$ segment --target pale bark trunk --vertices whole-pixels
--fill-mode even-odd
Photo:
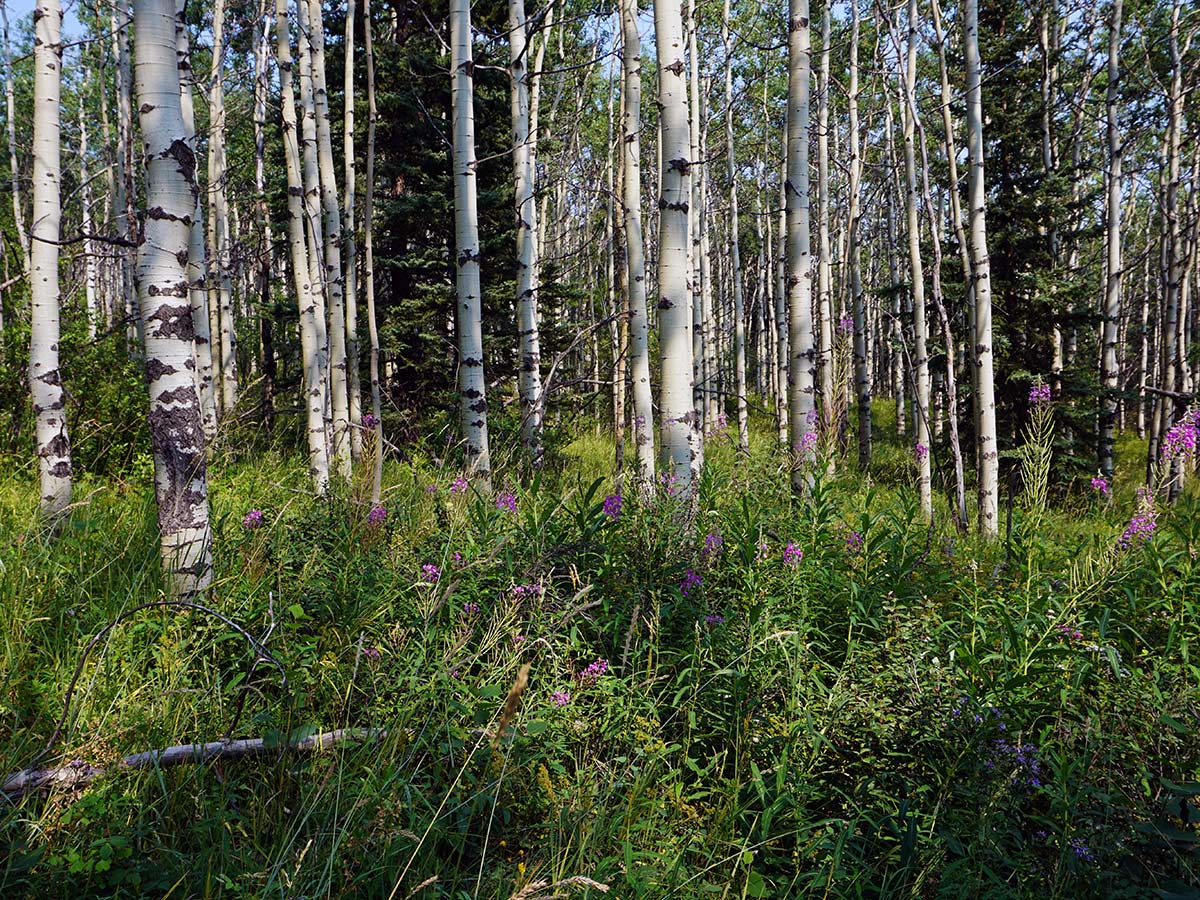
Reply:
[[[35,39],[34,46],[33,197],[30,250],[31,332],[28,374],[36,428],[36,443],[40,482],[40,513],[51,522],[64,514],[71,502],[72,486],[71,454],[59,360],[60,319],[59,244],[61,233],[61,154],[60,103],[62,64],[61,26],[62,14],[59,0],[39,0],[34,10]]]
[[[332,423],[332,452],[336,473],[347,480],[351,474],[351,452],[346,350],[346,329],[343,276],[341,255],[342,225],[332,147],[332,140],[325,67],[325,42],[321,0],[307,0],[309,13],[310,59],[312,78],[312,94],[317,140],[317,157],[323,218],[323,281],[328,303],[329,370]]]
[[[730,0],[725,0],[722,23],[722,31],[725,54],[725,122],[728,175],[730,183],[730,278],[732,282],[734,330],[735,389],[736,395],[739,449],[748,453],[749,443],[746,375],[746,346],[743,278],[739,240],[739,216],[733,114],[732,44],[729,33]]]
[[[23,260],[23,271],[28,274],[31,270],[31,253],[29,237],[27,232],[21,196],[17,151],[14,88],[11,59],[11,50],[6,2],[0,0],[0,24],[3,28],[5,96],[6,100],[6,125],[9,149],[11,196],[14,220]]]
[[[1113,444],[1119,374],[1117,360],[1117,331],[1120,318],[1122,267],[1120,187],[1122,160],[1121,136],[1119,128],[1118,91],[1120,73],[1119,60],[1122,11],[1122,0],[1111,0],[1109,28],[1108,79],[1106,94],[1106,106],[1109,170],[1107,174],[1106,217],[1107,278],[1102,336],[1102,359],[1101,374],[1104,390],[1101,412],[1099,458],[1099,468],[1104,475],[1111,478],[1113,473]]]
[[[265,171],[265,138],[269,73],[267,64],[270,44],[270,14],[268,10],[269,0],[258,0],[255,61],[254,103],[255,189],[257,217],[261,240],[256,268],[256,286],[259,299],[258,307],[259,329],[263,362],[263,420],[268,433],[273,429],[276,367],[274,356],[274,305],[272,301],[272,256],[273,240],[269,208],[266,196]]]
[[[220,367],[222,410],[225,415],[233,414],[237,401],[238,387],[236,326],[233,318],[229,213],[226,185],[225,127],[223,77],[222,69],[224,44],[223,40],[225,0],[216,0],[213,15],[213,64],[209,96],[210,119],[208,148],[209,244],[216,263],[216,272],[210,271],[216,293],[220,340]]]
[[[380,359],[380,346],[376,315],[375,298],[373,241],[373,207],[376,127],[377,113],[375,90],[375,69],[371,17],[370,0],[363,0],[364,35],[367,67],[368,122],[366,161],[364,211],[364,278],[366,292],[370,351],[369,370],[373,424],[373,444],[374,452],[371,497],[372,506],[378,505],[381,498],[383,458],[383,434],[379,363]]]
[[[984,152],[978,33],[978,0],[964,0],[964,42],[966,74],[967,128],[971,167],[969,198],[972,262],[975,290],[975,343],[977,379],[975,411],[979,453],[978,468],[978,511],[980,532],[987,537],[995,537],[998,531],[998,454],[994,390],[990,269],[986,235],[986,202],[984,172]]]
[[[313,284],[306,238],[306,212],[293,81],[287,0],[276,0],[276,27],[285,165],[288,182],[288,233],[300,321],[300,332],[303,363],[307,437],[310,473],[317,493],[323,495],[327,490],[329,479],[329,459],[328,438],[325,422],[326,380],[325,348],[318,327],[323,315],[318,304],[317,286]]]
[[[822,45],[818,81],[818,229],[819,233],[818,262],[818,298],[819,344],[818,351],[819,385],[822,408],[822,426],[826,433],[826,439],[832,441],[837,432],[833,360],[832,267],[831,253],[829,195],[829,112],[831,21],[830,3],[826,3],[823,11],[822,26]]]
[[[194,374],[201,405],[201,418],[206,444],[211,445],[217,435],[217,413],[206,279],[204,216],[198,192],[195,207],[191,218],[187,270],[190,306],[192,314]],[[176,0],[176,52],[182,114],[186,139],[195,156],[197,140],[194,118],[193,92],[194,78],[190,57],[189,37],[184,19],[186,0]]]
[[[343,134],[344,187],[345,197],[343,231],[346,249],[345,268],[345,302],[346,324],[345,332],[347,379],[349,434],[352,461],[358,462],[361,458],[362,450],[360,360],[360,343],[358,335],[358,294],[357,247],[355,217],[356,193],[356,169],[354,139],[355,116],[354,55],[354,29],[356,0],[347,0],[344,52],[344,101]]]
[[[80,143],[79,150],[80,178],[81,224],[83,238],[86,323],[89,340],[95,340],[97,322],[99,318],[97,295],[97,277],[95,248],[90,236],[93,231],[91,212],[91,194],[87,160],[88,149],[85,104],[81,99],[79,110]]]
[[[864,471],[870,466],[872,454],[872,432],[871,413],[872,379],[868,348],[869,339],[866,300],[862,284],[860,247],[862,158],[858,116],[859,75],[858,52],[860,25],[859,0],[851,0],[852,21],[850,42],[847,99],[850,159],[848,181],[847,254],[853,323],[854,382],[858,412],[858,456],[859,468]]]
[[[683,27],[679,4],[668,0],[655,0],[654,11],[657,40],[662,166],[660,181],[658,263],[658,294],[661,383],[661,438],[664,473],[673,477],[675,492],[689,500],[692,493],[693,465],[697,458],[699,435],[692,398],[692,345],[689,331],[688,250],[688,218],[691,160],[685,68]]]
[[[789,396],[790,386],[789,365],[790,361],[789,348],[787,265],[787,210],[788,206],[787,173],[788,160],[785,152],[780,169],[778,215],[775,243],[776,251],[776,303],[775,308],[777,343],[777,379],[779,387],[776,406],[776,416],[779,442],[784,448],[788,448],[789,422]],[[786,123],[784,138],[786,144]]]
[[[486,391],[481,316],[480,253],[479,247],[473,97],[473,55],[470,0],[451,0],[451,62],[453,121],[453,164],[455,180],[455,222],[457,277],[460,417],[468,471],[487,481],[490,477],[490,456],[488,440]]]
[[[704,221],[704,201],[702,195],[702,178],[693,171],[688,206],[688,272],[690,296],[690,323],[692,339],[693,401],[698,425],[703,431],[713,426],[709,412],[709,393],[714,385],[714,376],[709,367],[709,358],[706,350],[713,325],[704,310],[703,299],[704,274],[702,270]],[[702,112],[701,106],[700,69],[695,8],[695,0],[688,0],[685,26],[688,44],[688,79],[689,155],[692,160],[701,160],[703,156],[700,146]],[[660,172],[662,160],[662,146],[660,133],[659,148]]]
[[[138,286],[145,341],[146,373],[150,399],[150,429],[155,462],[155,487],[163,564],[175,595],[185,599],[205,590],[212,581],[212,539],[208,511],[205,446],[199,397],[191,370],[193,337],[186,266],[191,218],[196,210],[196,160],[188,142],[182,114],[179,77],[176,61],[175,6],[174,0],[135,0],[134,14],[137,33],[135,70],[146,176],[145,239],[138,250]]]
[[[630,319],[630,368],[633,394],[634,434],[638,465],[638,483],[644,494],[652,489],[655,475],[654,420],[649,357],[649,324],[646,306],[645,267],[641,205],[640,139],[641,127],[641,52],[638,21],[637,0],[621,0],[621,16],[624,48],[623,60],[625,101],[622,125],[622,183],[623,211],[627,257],[628,303]]]
[[[117,61],[115,72],[118,120],[117,134],[118,186],[116,194],[116,214],[124,219],[119,235],[130,242],[135,241],[137,225],[134,206],[133,121],[128,41],[129,18],[126,0],[121,0],[113,9],[111,21],[113,32],[114,51]],[[138,313],[134,273],[129,250],[123,247],[118,250],[120,256],[121,278],[120,293],[126,326],[126,342],[131,355],[136,358],[141,352],[141,318]]]
[[[789,325],[789,434],[793,455],[792,488],[796,492],[807,490],[808,478],[802,464],[813,458],[813,448],[805,436],[815,430],[814,389],[815,351],[813,339],[809,204],[809,119],[811,52],[808,0],[789,0],[789,79],[787,157],[787,246]]]
[[[537,206],[534,194],[534,173],[531,146],[537,137],[530,132],[528,53],[528,37],[524,0],[509,0],[510,79],[517,252],[516,302],[519,339],[519,391],[522,417],[521,432],[523,445],[531,465],[538,467],[542,460],[542,414],[537,285],[534,264]]]

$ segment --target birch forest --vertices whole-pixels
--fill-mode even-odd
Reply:
[[[4,89],[0,213],[0,890],[2,898],[366,898],[428,900],[915,898],[1200,898],[1200,577],[1200,6],[1181,0],[101,0],[0,0]]]

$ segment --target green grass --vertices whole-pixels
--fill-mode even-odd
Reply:
[[[432,898],[601,897],[584,882],[538,889],[532,885],[584,876],[622,900],[771,897],[1195,897],[1200,859],[1191,803],[1200,793],[1197,644],[1200,520],[1194,495],[1161,512],[1155,539],[1124,552],[1112,549],[1131,513],[1141,447],[1122,438],[1115,502],[1102,507],[1080,487],[1058,494],[1045,517],[1029,517],[1017,496],[1010,539],[988,544],[953,531],[942,496],[934,527],[919,518],[909,450],[880,436],[872,473],[817,474],[811,497],[794,505],[768,423],[757,423],[750,458],[740,458],[727,438],[710,439],[695,520],[682,524],[667,497],[639,504],[628,489],[617,521],[602,514],[613,448],[599,431],[566,439],[541,480],[495,479],[518,494],[516,515],[497,508],[492,492],[450,493],[455,474],[423,458],[387,468],[384,525],[370,525],[360,485],[326,502],[307,497],[303,460],[274,454],[218,465],[211,480],[219,575],[211,606],[265,641],[287,682],[222,622],[198,612],[143,611],[113,628],[85,663],[63,736],[45,760],[108,763],[129,752],[181,742],[268,735],[277,740],[341,726],[387,728],[386,740],[331,752],[112,774],[80,792],[22,796],[0,814],[0,897]],[[83,646],[123,611],[162,596],[152,498],[139,481],[78,484],[81,505],[53,542],[35,529],[35,486],[18,474],[0,482],[0,765],[12,772],[28,764],[50,737]],[[532,668],[517,716],[492,745],[506,695],[523,663]],[[265,511],[261,529],[244,530],[241,517],[252,507]],[[789,542],[805,554],[794,566],[782,558]],[[601,677],[581,675],[597,659],[608,663]],[[438,582],[423,580],[422,565],[439,566]],[[688,569],[703,581],[681,592]]]

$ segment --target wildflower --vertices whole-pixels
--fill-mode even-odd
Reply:
[[[599,658],[588,665],[579,676],[580,680],[589,683],[593,683],[607,673],[609,665],[607,659]]]
[[[621,513],[622,505],[622,497],[620,493],[616,493],[606,497],[603,502],[602,513],[612,521],[616,521]]]
[[[677,474],[673,473],[664,473],[660,475],[659,480],[664,490],[667,495],[673,497],[676,492],[675,484],[677,480]]]
[[[252,509],[246,513],[242,521],[243,527],[248,530],[252,530],[260,527],[263,521],[263,512],[258,509]]]
[[[1058,624],[1056,627],[1056,632],[1060,640],[1066,641],[1079,640],[1083,638],[1082,632],[1072,626],[1065,624]]]
[[[784,550],[783,557],[785,564],[792,565],[798,565],[802,560],[804,555],[802,550],[792,542],[788,542]]]
[[[514,600],[519,600],[528,597],[533,597],[538,596],[543,593],[543,587],[540,582],[533,582],[533,583],[522,585],[515,585],[511,590],[511,595]]]
[[[920,462],[926,459],[929,454],[929,447],[922,443],[917,443],[914,449],[916,460]]]
[[[1083,862],[1092,862],[1095,858],[1094,854],[1086,844],[1082,838],[1073,838],[1070,842],[1070,847],[1076,858]]]
[[[455,565],[461,565],[463,561],[463,557],[461,553],[457,551],[451,553],[451,558]]]
[[[818,438],[817,432],[813,430],[805,433],[797,444],[795,448],[798,455],[803,456],[809,455],[815,448]]]
[[[1029,396],[1029,402],[1035,406],[1051,400],[1051,389],[1049,384],[1039,384],[1034,386],[1030,389]]]
[[[375,648],[365,648],[362,652],[364,656],[371,660],[376,661],[381,658],[381,651]]]
[[[1102,474],[1091,478],[1091,488],[1097,493],[1105,497],[1109,496],[1111,489],[1108,481]]]
[[[551,700],[555,706],[562,707],[570,703],[571,699],[569,692],[564,690],[559,690],[552,693]]]
[[[714,628],[725,623],[724,617],[719,614],[707,614],[704,620],[706,626],[710,628]]]
[[[1198,440],[1200,433],[1193,414],[1189,414],[1170,428],[1163,439],[1161,454],[1164,458],[1172,458],[1178,456],[1183,456],[1190,459],[1196,455]]]
[[[1138,508],[1118,542],[1118,546],[1122,549],[1128,549],[1135,543],[1146,543],[1152,538],[1157,524],[1157,513],[1154,507],[1153,495],[1146,487],[1138,490]]]
[[[513,635],[511,639],[514,644],[520,644],[526,641],[526,635],[517,633]]]
[[[441,572],[438,566],[433,564],[424,564],[422,567],[422,580],[431,584],[435,584],[439,581]]]
[[[853,333],[854,323],[852,316],[846,316],[839,319],[837,326],[837,332],[842,335]]]
[[[362,417],[362,427],[365,429],[373,429],[378,424],[378,420],[373,414],[367,414]]]
[[[387,516],[387,508],[381,505],[376,505],[369,511],[367,519],[369,524],[373,526],[378,526],[383,523]]]
[[[702,577],[693,570],[688,568],[679,586],[680,591],[683,596],[689,596],[692,590],[702,585]]]
[[[862,552],[864,547],[864,541],[862,535],[856,531],[852,531],[845,537],[845,543],[847,554],[857,554]]]
[[[769,545],[764,539],[757,544],[756,561],[764,561],[769,558]]]
[[[517,509],[517,497],[510,491],[504,491],[496,497],[495,505],[498,510],[505,510],[511,513],[516,513]]]
[[[450,492],[455,495],[463,494],[467,490],[468,484],[466,480],[460,476],[454,479],[450,487]]]
[[[438,490],[438,486],[435,484],[428,484],[425,489],[428,494],[435,494]]]
[[[478,614],[480,609],[478,603],[471,601],[463,602],[462,609],[463,613],[467,616],[473,616]]]
[[[702,559],[707,560],[717,557],[721,554],[723,547],[723,538],[719,531],[713,531],[706,536],[701,553]]]

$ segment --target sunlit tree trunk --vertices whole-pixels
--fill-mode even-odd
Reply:
[[[852,16],[847,93],[849,160],[848,187],[847,248],[852,316],[855,395],[858,413],[858,460],[860,469],[865,471],[870,465],[872,453],[872,434],[871,411],[872,380],[868,349],[868,318],[861,274],[861,254],[860,249],[862,164],[858,112],[859,78],[858,49],[860,26],[859,0],[850,0]]]
[[[321,0],[307,0],[309,12],[310,60],[312,75],[312,91],[317,140],[317,156],[320,184],[321,207],[323,215],[323,279],[328,305],[328,322],[332,455],[337,474],[344,479],[351,476],[351,456],[346,344],[346,327],[342,262],[342,224],[332,146],[332,138],[325,68],[325,42]]]
[[[1111,0],[1109,28],[1108,77],[1106,100],[1108,151],[1108,167],[1106,191],[1106,230],[1107,276],[1102,341],[1102,380],[1105,393],[1102,402],[1100,429],[1099,466],[1102,473],[1111,479],[1113,472],[1113,444],[1119,374],[1117,355],[1117,330],[1121,315],[1122,252],[1120,186],[1122,162],[1122,153],[1118,105],[1120,40],[1122,12],[1122,0]]]
[[[621,0],[621,20],[623,37],[624,111],[622,123],[622,186],[630,327],[630,369],[633,395],[634,435],[638,466],[638,481],[643,492],[650,491],[655,477],[654,418],[650,373],[649,346],[649,325],[646,303],[645,268],[641,204],[640,142],[641,126],[641,51],[638,23],[637,0]]]
[[[730,0],[725,0],[722,23],[722,36],[725,54],[725,124],[728,174],[730,186],[730,277],[732,282],[734,330],[735,388],[737,402],[738,446],[745,453],[749,446],[746,374],[746,346],[743,277],[739,241],[739,217],[733,112],[732,44],[729,33]]]
[[[688,216],[691,169],[683,26],[679,4],[670,0],[655,0],[654,11],[659,62],[658,73],[662,159],[659,208],[658,277],[659,340],[661,375],[661,436],[664,473],[673,477],[675,491],[690,498],[699,436],[692,398],[692,347],[688,309]]]
[[[830,440],[836,434],[833,359],[832,264],[831,251],[829,197],[829,111],[831,20],[830,3],[826,3],[823,10],[822,27],[822,44],[818,80],[818,231],[819,235],[817,284],[819,340],[818,353],[819,390],[821,397],[822,424]]]
[[[789,437],[794,458],[792,480],[793,491],[802,492],[808,487],[803,463],[812,457],[813,449],[808,434],[815,431],[814,389],[815,351],[813,339],[809,198],[809,121],[811,46],[808,0],[789,0],[789,75],[786,202],[787,218],[787,276],[789,319]]]
[[[3,28],[5,97],[6,101],[6,122],[10,167],[10,180],[14,221],[23,261],[23,272],[31,272],[30,245],[21,198],[16,135],[16,120],[10,40],[6,1],[0,0],[0,24]]]
[[[358,335],[358,300],[357,247],[355,217],[356,193],[356,170],[354,140],[355,115],[354,54],[354,29],[356,0],[347,0],[344,52],[343,152],[345,196],[343,230],[346,251],[345,258],[345,302],[346,324],[345,333],[349,432],[351,455],[355,462],[361,458],[362,449],[360,361],[360,343]]]
[[[490,456],[488,440],[486,389],[482,338],[480,264],[477,204],[477,166],[475,148],[472,27],[470,17],[470,0],[452,0],[450,9],[453,124],[453,163],[455,183],[455,223],[457,278],[460,417],[468,470],[485,480],[490,478]]]
[[[964,49],[966,72],[966,119],[971,168],[969,191],[970,231],[975,302],[975,341],[977,377],[975,411],[979,453],[978,468],[978,511],[980,532],[992,538],[998,533],[997,505],[998,499],[998,454],[994,390],[990,269],[986,233],[986,202],[984,172],[984,153],[978,34],[978,0],[964,0]]]
[[[96,327],[99,316],[97,290],[96,252],[90,236],[93,231],[91,212],[91,194],[87,160],[88,149],[85,104],[81,100],[79,107],[80,142],[79,146],[81,225],[83,236],[85,301],[87,334],[90,340],[96,340]]]
[[[210,277],[214,277],[220,333],[220,367],[222,406],[225,414],[232,413],[237,403],[238,387],[236,324],[233,316],[229,211],[226,184],[226,167],[223,62],[225,0],[216,0],[213,15],[213,65],[209,96],[210,121],[208,146],[209,244],[216,262],[215,273],[210,266]]]
[[[29,378],[36,428],[36,444],[40,482],[40,513],[51,522],[62,515],[70,505],[72,492],[72,467],[62,380],[59,365],[60,318],[59,245],[61,230],[61,158],[60,103],[62,64],[61,26],[62,14],[59,0],[39,0],[34,12],[33,197],[30,258],[31,318]]]
[[[688,206],[688,229],[689,245],[688,272],[690,295],[690,319],[692,339],[693,402],[697,418],[697,426],[702,430],[713,426],[709,413],[709,394],[715,387],[715,375],[709,368],[709,359],[706,348],[715,325],[705,313],[704,306],[703,236],[705,227],[701,177],[698,171],[692,171]],[[702,111],[701,104],[700,71],[695,0],[688,0],[685,26],[688,46],[689,159],[700,161],[703,157],[700,147]],[[662,151],[660,134],[659,153],[661,171]]]
[[[306,212],[293,81],[287,0],[276,0],[276,29],[285,165],[288,183],[288,233],[293,273],[299,310],[309,466],[316,493],[324,495],[329,483],[329,446],[325,422],[326,380],[325,346],[317,326],[323,314],[318,304],[316,287],[313,283],[306,236]]]
[[[263,366],[263,421],[268,432],[272,431],[274,423],[276,366],[274,352],[274,311],[272,278],[273,240],[269,206],[266,195],[265,166],[265,138],[269,79],[268,64],[270,41],[270,23],[269,0],[258,0],[256,34],[254,95],[255,199],[260,237],[260,245],[255,274],[258,297],[259,327]]]
[[[122,226],[118,230],[121,237],[133,243],[137,236],[134,189],[132,90],[128,44],[129,20],[127,0],[120,0],[112,9],[111,23],[113,38],[114,54],[116,58],[115,79],[117,102],[117,162],[118,185],[115,199],[116,215],[122,219]],[[120,296],[126,324],[126,343],[132,356],[137,357],[141,352],[141,318],[137,310],[136,286],[130,251],[123,247],[119,249],[121,272]]]
[[[364,226],[364,279],[366,292],[370,351],[369,370],[373,423],[372,427],[374,452],[371,497],[372,506],[377,505],[381,497],[383,458],[383,436],[380,376],[380,346],[376,315],[373,242],[373,207],[377,111],[375,89],[375,69],[370,0],[363,0],[364,34],[367,70],[368,124],[366,158],[364,212],[363,216]]]
[[[212,540],[208,510],[205,449],[200,402],[192,372],[192,316],[186,267],[191,219],[196,210],[196,162],[183,121],[177,65],[174,0],[135,0],[134,14],[137,31],[135,72],[146,176],[145,238],[138,250],[139,299],[145,338],[146,374],[150,399],[150,431],[155,463],[155,487],[163,564],[175,595],[186,598],[205,590],[212,581]]]

